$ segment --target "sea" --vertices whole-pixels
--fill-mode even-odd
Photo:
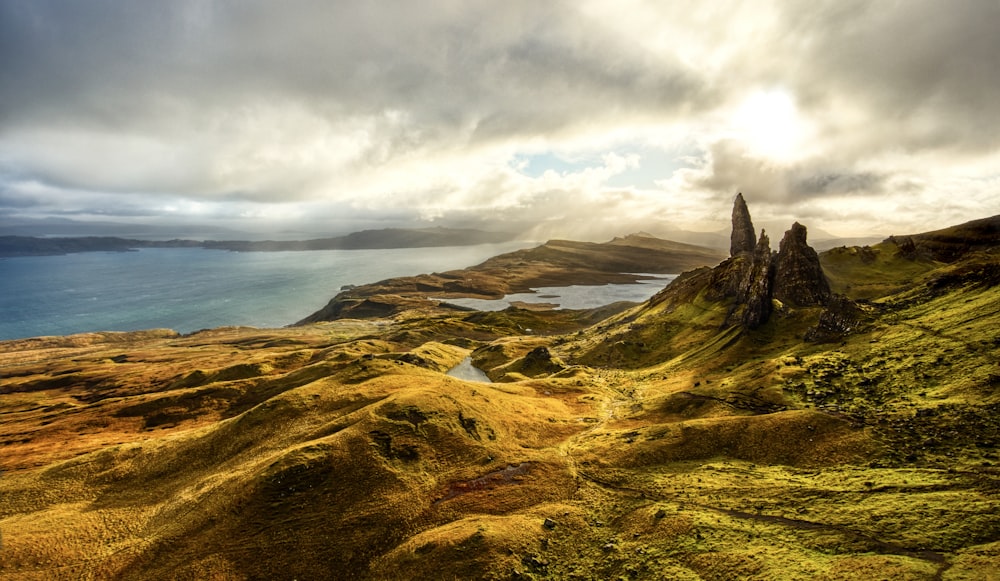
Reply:
[[[492,256],[538,245],[532,242],[510,242],[498,244],[432,248],[271,252],[236,252],[191,248],[156,248],[125,252],[98,252],[51,256],[0,258],[0,340],[101,331],[127,331],[167,327],[181,333],[224,326],[282,327],[300,320],[324,306],[344,285],[360,285],[396,277],[459,269],[478,264]],[[592,308],[620,300],[644,301],[668,283],[669,277],[641,284],[546,288],[535,294],[513,295],[506,299],[560,304],[564,308]],[[478,304],[474,301],[467,305],[486,310],[506,307],[504,300]]]

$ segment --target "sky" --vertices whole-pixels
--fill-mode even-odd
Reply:
[[[453,226],[526,231],[537,237],[605,238],[635,231],[715,231],[728,228],[733,197],[742,191],[758,224],[802,224],[838,236],[888,235],[930,230],[1000,213],[1000,7],[996,0],[790,0],[786,1],[532,0],[356,0],[147,0],[0,0],[0,220],[58,219],[164,226],[204,225],[266,233],[341,233],[362,228]]]

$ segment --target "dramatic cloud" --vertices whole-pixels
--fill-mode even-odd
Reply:
[[[337,229],[376,223],[413,224],[422,221],[528,228],[547,235],[601,236],[656,226],[711,230],[725,227],[731,196],[742,190],[762,220],[807,216],[820,227],[841,234],[920,230],[1000,212],[996,175],[1000,175],[1000,38],[994,31],[1000,8],[994,0],[884,2],[838,1],[663,2],[632,0],[569,2],[404,1],[237,1],[7,0],[0,4],[0,215],[223,223],[229,227]]]

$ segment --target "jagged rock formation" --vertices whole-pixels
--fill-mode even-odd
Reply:
[[[754,252],[757,242],[754,227],[752,223],[748,208],[742,195],[742,193],[738,193],[735,200],[732,215],[732,226],[730,256],[736,256],[742,253],[750,253]]]
[[[780,244],[775,264],[775,274],[774,297],[783,303],[801,307],[826,305],[831,296],[831,290],[821,267],[818,255],[806,242],[807,229],[796,221],[785,234]]]
[[[762,230],[760,238],[755,247],[737,294],[737,303],[740,307],[739,311],[739,321],[744,325],[750,328],[755,328],[767,321],[772,311],[772,301],[774,274],[772,255],[766,233]]]
[[[771,252],[767,234],[763,230],[758,241],[743,195],[738,194],[734,203],[731,257],[714,269],[711,275],[710,290],[714,297],[733,299],[733,306],[725,321],[727,325],[742,325],[748,328],[755,328],[765,323],[773,313],[773,300],[795,307],[825,306],[833,296],[816,252],[807,244],[807,229],[797,222],[785,233],[777,253]]]

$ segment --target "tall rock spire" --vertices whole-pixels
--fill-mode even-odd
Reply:
[[[742,194],[737,194],[733,211],[733,228],[731,242],[731,257],[712,270],[708,284],[713,300],[731,300],[726,325],[740,325],[751,329],[759,327],[767,322],[775,307],[774,298],[787,307],[814,307],[834,305],[828,308],[829,312],[819,330],[812,334],[820,338],[834,335],[854,327],[860,319],[859,310],[851,310],[853,304],[847,299],[840,300],[833,295],[815,250],[808,245],[806,228],[797,222],[785,234],[778,253],[771,252],[767,234],[762,230],[757,238]]]
[[[735,200],[732,215],[732,226],[730,256],[736,256],[741,253],[750,252],[754,252],[757,240],[753,224],[749,212],[748,208],[741,193],[738,193]]]

